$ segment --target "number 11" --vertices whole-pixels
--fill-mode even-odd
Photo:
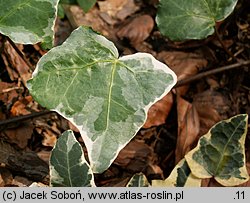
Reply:
[[[236,191],[237,199],[243,199],[244,201],[245,196],[244,191],[239,192],[241,191],[237,191],[237,193]]]

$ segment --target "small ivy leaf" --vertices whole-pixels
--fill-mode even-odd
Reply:
[[[237,0],[206,0],[202,1],[192,0],[185,1],[181,0],[160,0],[159,6],[157,12],[156,22],[158,26],[161,33],[166,36],[173,40],[179,41],[189,39],[202,39],[214,33],[214,27],[216,22],[224,20],[234,9],[237,3]]]
[[[135,174],[129,181],[126,186],[129,187],[149,187],[150,185],[146,177],[143,173],[137,173],[139,174]]]
[[[54,187],[81,187],[94,186],[94,177],[89,165],[88,164],[85,159],[83,151],[81,146],[75,138],[73,132],[69,130],[64,132],[59,138],[51,153],[50,162],[50,185]]]
[[[165,180],[153,180],[152,183],[152,187],[200,187],[201,185],[201,179],[196,177],[192,174],[190,169],[185,159],[182,159],[175,167],[168,178]]]
[[[139,53],[118,58],[118,51],[112,42],[109,41],[104,37],[85,27],[78,27],[62,45],[54,48],[41,58],[33,75],[33,79],[28,82],[28,87],[33,97],[38,103],[47,108],[56,111],[73,123],[80,131],[88,151],[89,158],[92,169],[95,173],[100,173],[106,170],[111,164],[117,156],[119,152],[136,134],[145,122],[148,109],[157,101],[163,97],[169,92],[176,82],[176,75],[164,64],[156,60],[152,55],[144,53]]]
[[[60,3],[65,4],[78,4],[84,11],[85,12],[87,13],[95,4],[96,2],[96,0],[60,0]]]
[[[34,44],[39,42],[43,42],[43,48],[51,48],[53,44],[54,28],[55,21],[57,12],[57,7],[59,0],[8,0],[8,4],[6,0],[0,0],[0,33],[1,33],[7,36],[13,41],[17,43],[28,44]]]
[[[65,16],[65,14],[63,6],[60,4],[58,5],[57,16],[61,19],[63,19]]]
[[[96,2],[96,0],[77,0],[77,1],[80,6],[84,11],[85,12],[87,13],[95,4]]]
[[[221,121],[211,128],[207,134],[200,138],[199,142],[196,148],[189,152],[185,157],[192,172],[196,176],[200,178],[209,178],[214,177],[216,181],[225,186],[234,186],[246,182],[249,178],[246,167],[245,160],[245,139],[247,131],[247,124],[248,114],[241,114],[231,118],[227,120]]]

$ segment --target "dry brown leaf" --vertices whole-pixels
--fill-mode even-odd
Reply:
[[[106,13],[102,12],[100,12],[99,15],[102,19],[104,21],[108,24],[113,26],[114,25],[118,22],[115,20]]]
[[[28,106],[31,106],[31,104],[33,101],[32,97],[30,96],[26,96],[26,97],[22,99],[15,102],[11,109],[11,112],[12,116],[17,116],[30,114],[30,111],[28,110],[27,109]]]
[[[54,147],[55,143],[56,145],[57,137],[54,132],[48,129],[44,130],[46,131],[42,131],[44,132],[42,133],[44,138],[42,142],[43,146],[47,146]]]
[[[20,156],[20,152],[15,149],[11,144],[0,139],[0,163],[2,163],[6,164],[9,156],[11,155]]]
[[[45,179],[48,176],[49,172],[49,167],[47,163],[40,159],[37,155],[37,154],[32,151],[30,152],[24,152],[19,156],[10,155],[8,158],[6,165],[10,170],[15,172],[30,179],[31,180],[37,181],[41,181]]]
[[[7,169],[3,167],[0,167],[0,187],[3,187],[7,185],[12,184],[13,177],[10,171]]]
[[[44,146],[48,146],[53,147],[55,144],[57,140],[57,139],[64,131],[69,129],[68,122],[66,119],[64,119],[56,114],[51,114],[45,117],[40,117],[33,120],[35,128],[35,132],[43,137],[42,143]]]
[[[145,141],[138,140],[134,140],[130,142],[120,151],[120,152],[118,156],[115,160],[114,163],[120,166],[125,167],[130,170],[132,170],[136,172],[139,172],[143,170],[147,167],[148,163],[148,161],[153,152],[152,151],[144,142]]]
[[[195,106],[190,103],[179,96],[177,98],[177,106],[178,126],[178,134],[175,154],[176,158],[175,160],[176,164],[193,148],[197,141],[200,130],[200,126],[199,117],[196,109]]]
[[[31,78],[32,72],[30,68],[24,61],[10,44],[8,41],[6,41],[4,47],[4,51],[2,55],[6,55],[5,56],[7,60],[7,61],[5,59],[5,63],[8,61],[8,65],[7,63],[6,66],[10,66],[14,69],[15,69],[21,79],[24,84],[26,84],[27,80]],[[15,45],[20,49],[18,50],[22,50],[23,45]]]
[[[58,127],[57,123],[53,121],[50,125],[48,124],[46,120],[38,120],[38,118],[35,122],[36,129],[35,127],[35,129],[38,133],[39,134],[43,136],[43,139],[42,144],[45,146],[55,147],[54,146],[57,140],[57,137],[62,133],[58,128]]]
[[[143,15],[135,18],[126,25],[122,25],[122,28],[117,32],[117,36],[121,39],[125,38],[129,39],[131,44],[134,45],[135,43],[135,45],[142,42],[149,37],[150,34],[154,26],[154,22],[153,18],[149,15]]]
[[[143,127],[144,128],[149,128],[153,126],[158,126],[165,123],[167,117],[172,107],[173,103],[173,96],[172,92],[169,92],[167,95],[150,107],[150,108],[147,115],[147,119]]]
[[[200,119],[201,128],[200,131],[200,135],[206,134],[208,130],[215,124],[221,120],[229,117],[228,113],[232,114],[234,112],[230,112],[231,111],[230,109],[231,103],[227,97],[223,94],[217,91],[213,90],[208,90],[206,91],[195,95],[193,99],[193,104],[196,108]]]
[[[94,30],[101,33],[106,37],[109,38],[111,34],[110,34],[112,29],[109,29],[109,27],[104,21],[99,14],[101,12],[100,11],[97,7],[93,7],[89,12],[85,13],[83,11],[79,6],[75,5],[64,5],[64,9],[69,20],[74,29],[82,25],[91,27]]]
[[[37,112],[39,111],[38,106],[39,105],[35,102],[34,102],[33,98],[29,95],[30,96],[26,96],[26,97],[19,100],[15,102],[13,106],[12,106],[10,111],[12,116],[18,116],[30,114],[31,111],[35,111]]]
[[[155,57],[157,56],[157,52],[154,51],[152,45],[149,43],[145,41],[142,42],[137,44],[133,44],[133,48],[138,52],[143,52],[148,53],[154,56]]]
[[[120,20],[124,20],[126,17],[130,16],[134,13],[139,9],[139,7],[135,5],[134,0],[106,0],[104,1],[98,1],[98,4],[101,12],[103,13],[107,13],[111,18],[115,18]]]
[[[8,137],[9,142],[15,144],[20,148],[23,149],[27,147],[28,143],[29,140],[31,139],[34,127],[32,123],[29,123],[23,122],[21,126],[18,126],[18,128],[12,128],[5,130],[0,134],[2,134]]]
[[[144,172],[147,175],[157,174],[162,177],[163,173],[159,166],[155,163],[156,158],[156,154],[154,154],[153,150],[141,140],[134,139],[125,146],[120,152],[118,156],[115,160],[114,163],[134,173],[140,172]]]
[[[179,81],[188,78],[193,75],[196,75],[202,68],[206,67],[208,62],[207,61],[204,56],[200,53],[196,53],[190,52],[191,53],[186,52],[176,51],[163,51],[158,54],[157,58],[165,63],[176,73],[178,80]],[[189,85],[185,85],[176,89],[179,95],[185,95],[189,87]]]
[[[48,164],[49,164],[50,157],[51,153],[50,151],[45,151],[43,150],[37,153],[38,157],[44,161]]]
[[[12,83],[0,82],[0,101],[1,101],[6,105],[10,105],[13,101],[15,99],[19,96],[17,92],[17,88],[15,83]]]
[[[13,187],[14,186],[21,187],[26,187],[32,184],[32,183],[33,182],[28,179],[24,177],[19,176],[15,176],[12,182]]]
[[[17,71],[13,69],[8,60],[8,56],[6,56],[3,52],[1,55],[4,63],[5,65],[5,67],[8,73],[8,75],[11,81],[14,81],[18,79],[19,77],[17,72],[15,72]]]

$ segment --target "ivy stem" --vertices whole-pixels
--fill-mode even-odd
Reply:
[[[236,68],[242,68],[250,64],[250,60],[245,60],[247,61],[243,61],[233,64],[232,64],[225,66],[220,67],[215,69],[200,73],[185,79],[181,80],[179,80],[175,86],[176,87],[182,86],[205,77],[225,71],[230,70]]]

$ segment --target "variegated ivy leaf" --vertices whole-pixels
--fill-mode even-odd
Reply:
[[[94,177],[92,172],[88,164],[85,159],[83,151],[81,146],[75,138],[73,132],[69,130],[63,133],[58,140],[51,153],[50,162],[50,185],[56,187],[79,187],[94,186]]]
[[[155,187],[200,187],[201,185],[201,179],[196,177],[192,174],[190,169],[185,159],[182,159],[175,167],[168,178],[165,180],[153,180],[152,182],[152,186]]]
[[[127,184],[127,187],[149,187],[150,184],[149,183],[146,177],[143,173],[140,173],[136,174],[131,178]]]
[[[200,138],[199,142],[196,148],[189,152],[185,157],[192,172],[196,176],[200,178],[208,178],[213,177],[221,184],[225,186],[234,186],[246,182],[249,178],[246,167],[245,162],[245,139],[247,131],[247,124],[248,115],[244,114],[240,114],[229,119],[218,123],[210,129],[207,134]]]
[[[214,29],[215,23],[224,19],[233,11],[235,6],[236,6],[237,0],[174,0],[160,0],[159,6],[157,12],[156,22],[162,34],[168,37],[173,40],[199,39],[202,39],[214,33]]]
[[[167,94],[176,82],[176,75],[164,64],[158,61],[150,54],[142,53],[126,56],[118,58],[118,52],[114,44],[102,36],[85,27],[80,27],[73,32],[63,45],[54,48],[41,58],[33,75],[33,79],[28,82],[28,87],[35,100],[43,106],[56,111],[72,122],[80,131],[88,151],[89,158],[91,166],[94,172],[101,173],[109,167],[120,151],[135,135],[143,125],[146,119],[147,112],[150,106]]]
[[[7,36],[12,40],[17,43],[28,44],[34,44],[39,42],[43,42],[45,47],[52,48],[53,41],[54,29],[54,25],[57,11],[57,7],[59,0],[0,0],[0,33],[1,33]]]

